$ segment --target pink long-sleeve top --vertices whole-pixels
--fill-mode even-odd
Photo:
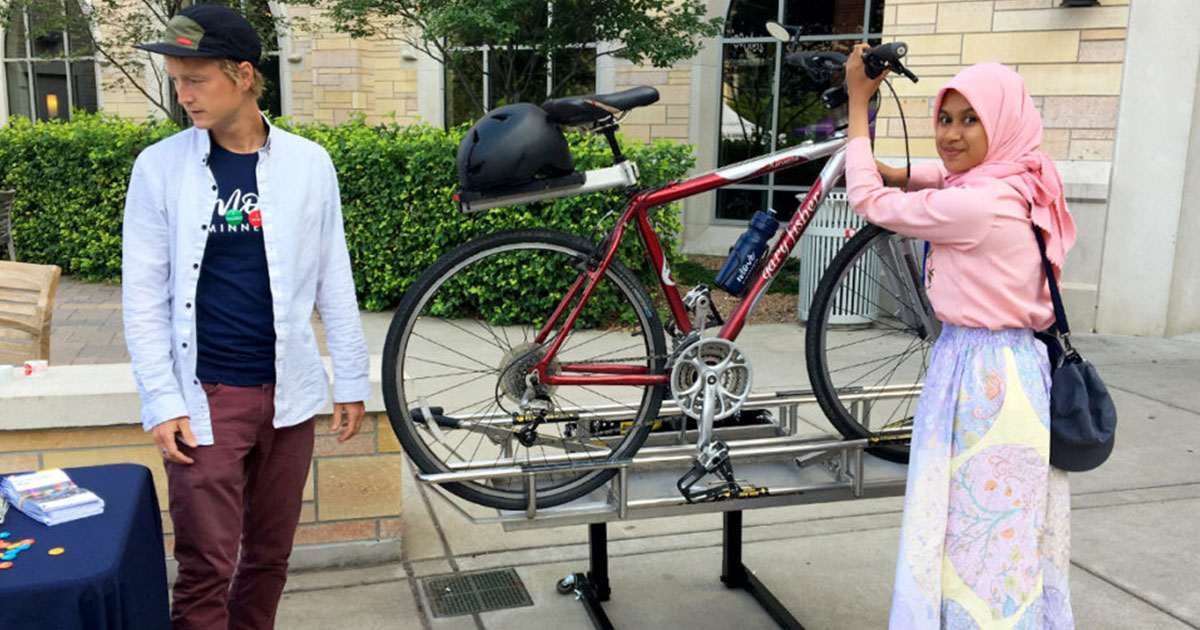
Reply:
[[[1054,322],[1053,308],[1029,214],[1029,205],[1013,188],[997,179],[977,179],[960,186],[944,187],[945,171],[941,164],[933,162],[912,165],[909,192],[884,186],[876,167],[869,140],[861,136],[850,141],[847,148],[846,182],[848,199],[854,211],[870,223],[932,243],[926,263],[926,286],[929,299],[940,321],[956,325],[996,330],[1029,328],[1044,330]]]

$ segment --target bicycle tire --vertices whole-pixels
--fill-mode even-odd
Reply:
[[[572,265],[587,264],[594,244],[576,236],[548,229],[522,229],[484,235],[449,251],[428,268],[405,294],[388,328],[382,363],[383,390],[389,421],[406,453],[423,473],[450,472],[454,467],[446,459],[460,458],[469,447],[436,437],[451,430],[481,433],[470,457],[474,458],[485,438],[493,439],[504,422],[492,419],[454,425],[455,417],[468,417],[440,402],[420,398],[419,390],[429,391],[438,386],[435,376],[417,376],[440,369],[426,364],[450,365],[459,361],[471,368],[450,376],[468,376],[467,371],[480,373],[459,389],[482,388],[488,378],[494,383],[494,401],[480,400],[471,413],[500,417],[517,404],[506,398],[514,382],[514,365],[526,366],[521,358],[544,346],[517,341],[516,335],[540,328],[538,324],[491,323],[505,315],[487,315],[534,299],[532,288],[522,286],[520,274],[532,271],[543,281],[549,276],[579,277]],[[642,347],[648,374],[663,374],[667,347],[661,322],[644,286],[626,266],[614,259],[602,279],[605,295],[617,295],[618,318],[633,318],[633,351]],[[603,460],[628,458],[643,444],[662,403],[664,386],[624,387],[629,398],[641,397],[620,410],[632,414],[632,424],[621,430],[612,428],[612,420],[586,419],[587,405],[578,405],[581,416],[577,423],[556,423],[563,452],[570,458],[572,449],[595,448],[597,441],[575,436],[580,444],[568,443],[564,432],[587,430],[593,437],[600,426],[615,443]],[[609,480],[617,471],[611,469],[567,474],[537,486],[537,507],[560,505],[587,494]],[[445,489],[471,502],[501,509],[527,509],[529,495],[518,485],[476,481],[445,484]],[[573,329],[556,357],[582,352],[584,344],[598,346],[586,351],[598,354],[622,342],[613,340],[613,332],[625,332],[620,323],[607,328]],[[479,275],[493,285],[489,292],[473,292],[453,308],[476,314],[476,320],[437,316],[439,306],[456,286],[475,286]],[[448,321],[460,337],[489,330],[468,340],[471,345],[464,353],[446,343],[438,360],[428,360],[418,354],[432,348],[430,336],[446,329]],[[518,426],[512,423],[500,444],[487,447],[499,449],[498,462],[511,447],[513,460],[519,460]],[[574,391],[568,398],[563,385],[547,395],[558,410],[579,399]],[[569,282],[540,297],[550,306],[540,315],[548,315],[570,286]],[[446,422],[423,423],[414,418],[414,403],[425,404],[430,414]],[[496,353],[507,345],[495,369],[480,370]],[[533,446],[526,446],[526,464],[538,465]],[[600,299],[594,296],[584,308],[586,316]],[[533,439],[550,440],[539,431]],[[563,362],[588,362],[577,357]],[[543,460],[550,461],[542,442]],[[614,315],[604,310],[605,322]]]
[[[866,225],[847,241],[822,275],[812,301],[806,327],[806,361],[810,382],[820,407],[835,428],[847,439],[869,438],[877,441],[867,452],[887,460],[904,463],[908,461],[908,440],[880,434],[881,429],[910,424],[928,364],[928,355],[938,331],[936,319],[928,326],[922,323],[934,315],[922,288],[913,299],[905,298],[895,279],[905,274],[919,284],[922,272],[917,263],[898,269],[894,258],[877,256],[877,248],[887,243],[913,248],[915,241],[874,225]],[[874,399],[856,399],[867,388],[890,388],[894,391],[916,388],[913,394],[888,393]],[[835,313],[855,312],[841,317],[851,323],[833,324]],[[872,428],[872,415],[885,417]]]

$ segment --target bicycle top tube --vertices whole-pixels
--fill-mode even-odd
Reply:
[[[818,142],[808,142],[712,170],[646,193],[642,199],[642,206],[651,207],[666,204],[741,181],[784,169],[834,154],[843,149],[847,143],[845,135],[839,134]]]

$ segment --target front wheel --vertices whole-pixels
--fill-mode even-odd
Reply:
[[[870,438],[875,445],[867,451],[890,461],[907,462],[909,449],[907,436],[928,366],[930,349],[941,329],[926,296],[922,280],[925,252],[924,243],[871,225],[861,228],[841,249],[823,275],[812,301],[806,329],[806,358],[810,381],[819,404],[835,428],[847,439]]]
[[[556,337],[569,309],[548,332],[542,329],[580,276],[593,265],[591,242],[546,228],[500,232],[477,238],[445,254],[418,278],[402,300],[389,328],[384,348],[382,383],[389,420],[404,449],[423,473],[438,473],[494,467],[558,466],[559,472],[536,476],[536,506],[549,507],[581,497],[610,479],[616,470],[576,471],[569,466],[630,457],[644,441],[662,402],[663,386],[543,385],[528,377]],[[555,374],[574,364],[616,364],[637,366],[649,374],[664,374],[666,345],[661,323],[646,291],[629,269],[614,259],[548,369]],[[526,509],[530,497],[521,478],[447,483],[446,489],[470,501],[502,509]]]

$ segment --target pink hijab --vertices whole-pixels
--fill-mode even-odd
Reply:
[[[1014,70],[997,63],[981,63],[962,70],[938,92],[933,111],[939,111],[946,92],[952,89],[962,94],[980,117],[988,139],[988,150],[983,162],[966,172],[947,175],[946,184],[953,186],[983,177],[1000,179],[1018,191],[1032,205],[1032,222],[1043,231],[1047,246],[1047,256],[1061,275],[1066,253],[1075,242],[1076,227],[1066,205],[1062,181],[1054,162],[1045,152],[1036,149],[1042,144],[1042,122],[1022,79]]]

